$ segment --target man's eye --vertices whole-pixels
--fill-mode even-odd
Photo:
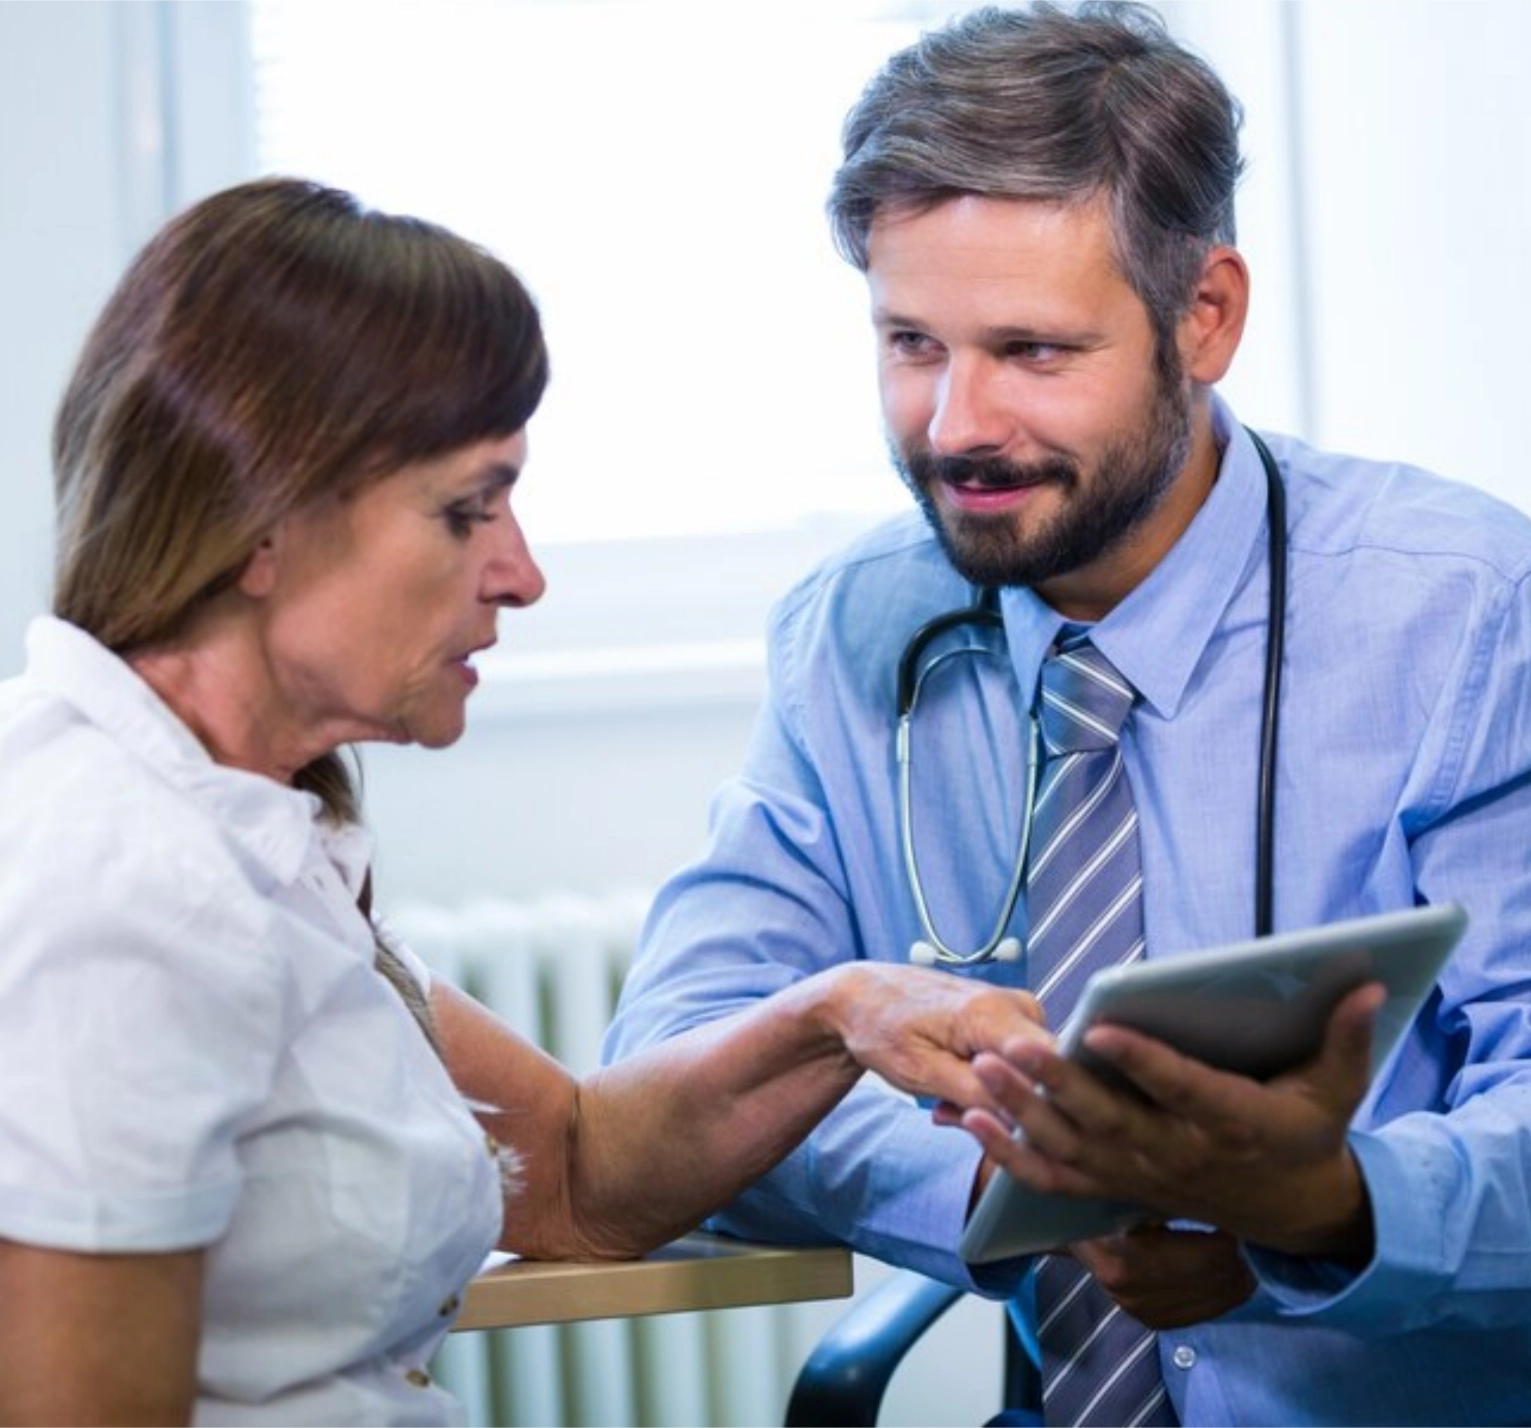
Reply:
[[[1063,355],[1065,349],[1056,344],[1038,341],[1023,341],[1019,340],[1006,345],[1006,355],[1026,362],[1044,363],[1056,360]]]
[[[935,347],[933,340],[926,335],[916,331],[903,330],[889,332],[888,344],[895,353],[911,357],[928,355]]]

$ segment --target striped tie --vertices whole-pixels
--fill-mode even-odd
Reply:
[[[1034,815],[1028,896],[1032,982],[1053,1026],[1061,1026],[1093,971],[1140,957],[1144,946],[1136,811],[1118,745],[1118,733],[1135,699],[1134,691],[1076,627],[1065,627],[1055,652],[1043,663],[1040,718],[1046,757]],[[1035,1278],[1045,1423],[1107,1425],[1172,1424],[1176,1421],[1161,1378],[1155,1334],[1123,1312],[1072,1257],[1046,1255],[1038,1261]]]

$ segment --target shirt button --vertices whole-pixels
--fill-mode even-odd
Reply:
[[[486,1134],[484,1138],[484,1142],[487,1153],[491,1158],[497,1157],[500,1150],[500,1145],[493,1135]]]
[[[460,1297],[456,1294],[452,1294],[439,1305],[438,1313],[439,1317],[447,1317],[456,1312],[460,1306]]]
[[[1172,1361],[1175,1367],[1184,1370],[1188,1370],[1194,1366],[1197,1361],[1197,1354],[1194,1348],[1188,1345],[1182,1344],[1175,1347],[1172,1354]]]
[[[423,1389],[429,1387],[431,1383],[430,1375],[422,1369],[415,1368],[408,1371],[405,1375],[406,1381],[415,1387]]]

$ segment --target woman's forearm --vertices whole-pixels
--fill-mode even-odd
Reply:
[[[570,1169],[572,1199],[583,1231],[607,1254],[640,1254],[694,1227],[786,1156],[857,1082],[863,1072],[836,1027],[836,1005],[845,985],[832,979],[815,978],[786,989],[744,1011],[717,1020],[586,1077],[580,1087],[572,1133]]]
[[[786,1154],[861,1075],[835,1026],[832,1006],[843,991],[834,980],[815,980],[579,1080],[456,990],[438,983],[431,998],[453,1076],[491,1135],[515,1151],[517,1182],[508,1195],[502,1247],[537,1258],[634,1257],[690,1229]]]
[[[903,1090],[967,1106],[993,1103],[969,1065],[972,1054],[1042,1033],[1036,1003],[1028,996],[924,970],[860,963],[832,969],[579,1081],[456,992],[438,1009],[455,1077],[467,1096],[503,1109],[482,1115],[491,1132],[515,1147],[521,1159],[521,1191],[508,1200],[503,1247],[538,1257],[638,1255],[693,1227],[788,1154],[870,1068]]]

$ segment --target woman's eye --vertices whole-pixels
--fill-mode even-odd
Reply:
[[[470,501],[454,503],[445,510],[444,518],[449,530],[454,536],[464,539],[468,538],[476,525],[486,524],[495,520],[495,513],[488,496]]]

